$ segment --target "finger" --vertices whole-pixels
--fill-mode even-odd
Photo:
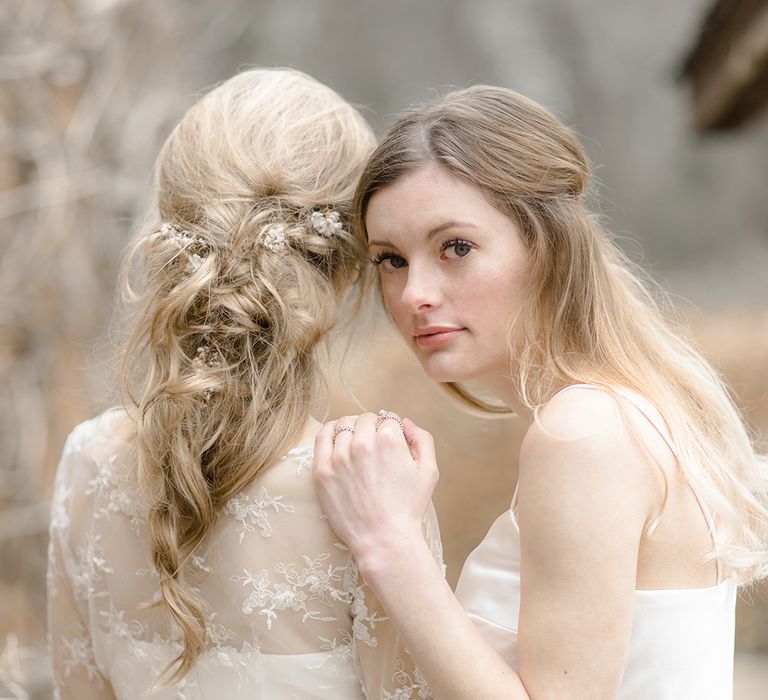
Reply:
[[[340,418],[335,421],[332,436],[332,447],[335,449],[343,449],[347,448],[351,442],[356,430],[357,416],[348,415]]]
[[[369,411],[360,415],[357,420],[356,427],[356,439],[361,442],[365,442],[371,444],[375,437],[377,416]]]
[[[404,430],[402,420],[399,415],[391,411],[380,411],[377,419],[376,430],[393,436],[404,433]]]
[[[419,466],[436,466],[436,459],[434,441],[431,433],[418,427],[411,420],[406,418],[403,422],[404,434],[406,440],[411,451],[412,456]]]
[[[317,474],[327,466],[330,462],[331,456],[333,449],[333,432],[336,421],[332,421],[324,424],[315,436],[314,453],[315,473]]]

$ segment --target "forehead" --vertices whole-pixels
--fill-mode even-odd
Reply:
[[[488,202],[480,189],[440,167],[432,165],[411,172],[376,192],[370,199],[366,213],[366,224],[369,240],[392,240],[406,236],[410,239],[416,234],[423,234],[448,222],[463,222],[479,227],[498,226],[504,219],[508,224],[510,219]]]

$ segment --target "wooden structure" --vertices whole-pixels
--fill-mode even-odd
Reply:
[[[681,77],[691,83],[693,92],[695,126],[701,130],[724,130],[739,127],[768,106],[768,0],[715,0],[703,23],[700,33],[684,62]]]

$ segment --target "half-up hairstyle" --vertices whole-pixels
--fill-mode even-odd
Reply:
[[[233,77],[202,98],[188,111],[166,141],[156,164],[156,213],[139,234],[124,265],[124,290],[136,310],[135,324],[122,356],[124,402],[136,425],[140,482],[149,502],[149,528],[153,561],[161,583],[162,601],[179,631],[183,650],[169,667],[171,683],[187,673],[206,645],[208,616],[205,604],[184,581],[193,556],[225,504],[296,443],[307,420],[318,377],[317,345],[335,323],[344,294],[358,277],[363,256],[350,227],[351,200],[358,175],[376,140],[360,114],[332,90],[301,73],[289,70],[250,70]]]
[[[642,274],[620,251],[582,200],[590,178],[590,163],[576,135],[544,107],[508,89],[480,85],[450,93],[433,103],[413,109],[392,126],[366,165],[355,195],[355,230],[367,246],[365,219],[368,202],[376,192],[418,168],[437,165],[481,190],[490,203],[517,223],[529,257],[529,288],[510,327],[508,357],[525,405],[535,413],[563,385],[586,382],[603,386],[622,404],[624,400],[615,387],[629,388],[649,399],[663,415],[677,448],[678,468],[715,521],[715,552],[727,575],[738,582],[748,582],[768,576],[768,465],[764,456],[756,454],[741,417],[719,375],[670,322]],[[474,409],[506,412],[479,400],[456,384],[443,384],[452,395]],[[661,509],[649,522],[649,530],[657,524]]]

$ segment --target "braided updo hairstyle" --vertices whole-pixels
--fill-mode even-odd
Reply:
[[[334,325],[344,293],[357,278],[364,256],[349,227],[350,205],[358,175],[376,140],[361,114],[330,89],[296,70],[248,70],[223,83],[192,106],[165,142],[156,164],[157,216],[144,227],[130,251],[124,267],[125,290],[137,309],[135,324],[121,358],[125,409],[135,421],[140,481],[149,503],[148,521],[153,561],[159,575],[162,602],[179,628],[183,650],[173,663],[170,683],[186,674],[206,645],[206,604],[183,582],[188,565],[225,504],[296,443],[307,421],[318,374],[316,352],[318,343]]]

